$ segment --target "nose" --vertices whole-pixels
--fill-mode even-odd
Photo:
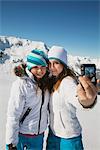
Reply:
[[[38,68],[37,72],[40,73],[42,72],[42,68]]]
[[[49,68],[51,70],[55,69],[54,68],[54,64],[52,63],[50,63]]]

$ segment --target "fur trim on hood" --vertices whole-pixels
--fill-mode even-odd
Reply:
[[[19,77],[22,77],[26,75],[26,64],[23,64],[23,63],[19,65],[14,68],[14,74]]]

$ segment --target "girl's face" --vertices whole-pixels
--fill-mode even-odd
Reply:
[[[41,79],[46,73],[46,67],[40,66],[36,66],[31,69],[31,73],[36,76],[37,79]]]
[[[50,61],[49,59],[49,70],[51,71],[52,75],[58,77],[56,76],[60,76],[59,75],[63,70],[64,67],[63,66],[58,60],[51,59]]]

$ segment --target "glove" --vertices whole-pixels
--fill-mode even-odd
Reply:
[[[8,146],[8,150],[17,150],[17,147],[11,143],[12,144],[6,145]]]

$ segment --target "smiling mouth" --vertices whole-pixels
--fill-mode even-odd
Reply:
[[[37,74],[37,76],[42,76],[42,74]]]
[[[43,76],[43,73],[37,73],[36,75],[39,77]]]

